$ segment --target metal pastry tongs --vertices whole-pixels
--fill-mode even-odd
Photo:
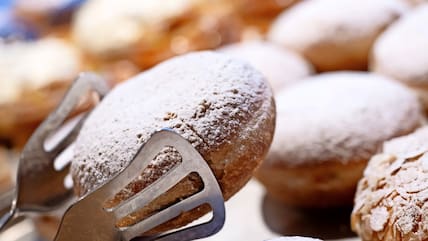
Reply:
[[[225,218],[225,209],[222,193],[215,177],[206,162],[193,146],[178,134],[170,130],[164,129],[157,132],[142,146],[128,166],[122,171],[102,185],[70,205],[73,195],[71,189],[64,186],[64,180],[68,172],[69,163],[59,170],[54,164],[56,158],[73,143],[87,115],[83,116],[66,136],[51,150],[47,151],[44,144],[47,138],[53,134],[66,119],[84,95],[91,90],[95,91],[101,98],[108,92],[108,88],[97,75],[90,73],[83,73],[76,80],[58,107],[38,128],[25,146],[19,161],[16,189],[10,212],[0,218],[0,231],[6,227],[11,221],[19,216],[28,212],[38,213],[50,211],[69,205],[63,217],[55,241],[91,241],[166,240],[191,240],[211,236],[222,228]],[[166,146],[175,148],[182,155],[182,161],[166,174],[134,196],[112,208],[106,208],[105,203],[132,181],[136,179],[155,156]],[[167,191],[191,173],[197,173],[203,182],[202,190],[132,225],[124,227],[118,225],[118,221],[132,213],[136,212]],[[152,236],[142,236],[148,231],[174,218],[204,204],[208,204],[212,211],[212,218],[207,222]]]

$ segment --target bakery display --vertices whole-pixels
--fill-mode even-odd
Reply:
[[[190,141],[208,163],[217,177],[225,199],[229,199],[255,174],[253,182],[259,187],[257,195],[248,190],[246,196],[227,203],[227,215],[237,221],[224,223],[227,231],[206,240],[246,240],[250,237],[260,240],[281,236],[305,236],[326,239],[352,238],[349,218],[356,187],[370,158],[379,152],[384,141],[383,154],[374,157],[360,184],[352,221],[353,228],[364,240],[409,240],[426,239],[427,228],[413,219],[424,220],[425,206],[418,201],[425,190],[408,192],[406,184],[395,178],[400,175],[424,181],[424,128],[407,137],[390,140],[411,133],[425,123],[428,106],[427,43],[428,4],[426,0],[263,0],[176,0],[172,1],[96,0],[8,0],[0,6],[0,194],[10,188],[10,165],[14,168],[17,162],[9,154],[19,152],[32,132],[60,101],[70,84],[82,70],[94,71],[112,85],[120,83],[90,116],[80,134],[71,171],[76,196],[83,196],[124,168],[136,152],[155,131],[163,127],[171,128]],[[180,155],[173,147],[165,147],[140,177],[106,203],[107,208],[117,205],[154,181],[182,160]],[[145,208],[117,222],[118,227],[128,226],[167,206],[200,190],[203,184],[197,175],[192,174]],[[205,204],[153,230],[149,234],[183,226],[210,211]],[[62,213],[56,215],[31,219],[45,240],[53,240]],[[83,100],[72,115],[87,109],[91,103]],[[392,181],[384,185],[372,182],[373,176]],[[388,165],[397,168],[392,175],[388,170],[370,171]],[[378,204],[371,201],[392,188],[399,191],[380,197]],[[304,237],[282,237],[277,240],[300,240]],[[217,53],[205,52],[187,53],[201,50],[212,50]],[[389,205],[400,200],[400,205]],[[389,216],[385,218],[385,207]]]
[[[268,193],[271,197],[291,206],[310,207],[322,207],[348,205],[352,203],[356,185],[370,157],[375,154],[383,142],[394,137],[407,134],[419,127],[423,117],[417,97],[409,90],[400,84],[378,75],[361,72],[338,72],[323,74],[308,78],[295,85],[285,89],[276,95],[277,113],[277,121],[274,140],[268,155],[257,174],[258,179],[265,185]]]
[[[231,12],[231,7],[220,0],[209,2],[201,0],[184,0],[163,2],[155,0],[138,1],[130,0],[123,1],[105,0],[92,0],[85,3],[75,15],[72,28],[73,38],[82,49],[99,62],[107,62],[115,60],[129,59],[138,66],[144,69],[152,66],[161,61],[176,55],[198,50],[215,48],[223,44],[239,40],[240,34],[240,27],[239,22]]]
[[[57,105],[71,82],[82,69],[82,65],[78,50],[68,43],[62,40],[54,38],[45,38],[35,41],[28,42],[26,41],[0,42],[0,138],[12,142],[13,144],[22,145],[34,129],[47,115]]]
[[[360,181],[358,185],[358,190],[355,199],[355,204],[351,220],[353,230],[361,237],[363,241],[370,240],[376,241],[381,240],[428,240],[428,216],[427,218],[428,204],[426,201],[428,198],[428,144],[428,128],[424,127],[409,135],[394,139],[385,143],[383,148],[383,152],[373,157],[364,172],[364,176]]]
[[[208,163],[217,178],[225,199],[229,199],[236,192],[249,180],[267,152],[273,135],[275,119],[275,108],[272,93],[263,76],[253,68],[245,63],[220,54],[208,52],[199,52],[173,58],[119,85],[108,94],[92,113],[85,123],[76,142],[75,153],[71,169],[76,195],[81,196],[87,193],[124,168],[144,142],[159,128],[170,128],[182,135],[197,149]],[[141,177],[116,196],[108,205],[114,205],[138,192],[172,168],[182,158],[174,148],[166,147],[142,173]],[[191,174],[159,200],[148,207],[148,209],[165,206],[179,198],[190,195],[201,188],[200,180]],[[188,213],[185,213],[163,226],[160,230],[181,226],[199,217],[208,211],[205,205]],[[147,210],[123,221],[122,225],[128,225],[145,215]]]
[[[268,35],[268,39],[276,43],[287,47],[300,53],[308,59],[315,67],[319,71],[346,70],[363,70],[367,68],[369,52],[377,36],[391,23],[407,11],[408,7],[402,0],[380,0],[376,1],[366,0],[334,0],[330,1],[316,0],[311,1],[303,1],[295,5],[289,10],[284,12],[275,20],[270,29]]]
[[[428,108],[428,54],[426,51],[428,44],[428,30],[425,23],[428,22],[428,3],[419,6],[410,12],[392,25],[378,38],[373,48],[371,67],[373,71],[380,73],[400,81],[407,85],[418,92],[425,107]]]
[[[288,50],[272,43],[260,41],[248,41],[250,42],[245,42],[228,45],[219,49],[219,51],[234,57],[247,61],[262,73],[267,79],[271,85],[272,89],[276,92],[285,87],[289,86],[310,75],[314,72],[312,66],[303,57],[296,53]]]

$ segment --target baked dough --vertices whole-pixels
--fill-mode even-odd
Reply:
[[[52,110],[59,102],[72,81],[76,78],[79,72],[82,68],[82,65],[79,53],[72,45],[60,39],[54,38],[44,38],[36,41],[24,42],[0,43],[0,139],[6,139],[17,144],[23,144],[34,129]]]
[[[364,172],[364,176],[358,184],[358,190],[355,199],[355,204],[351,219],[352,228],[364,241],[397,240],[407,241],[412,240],[428,240],[428,201],[428,128],[424,127],[410,135],[394,139],[384,144],[383,153],[375,156],[370,160],[369,164]]]
[[[221,0],[208,1],[200,0],[179,0],[169,1],[147,0],[142,1],[128,0],[117,1],[113,0],[92,0],[85,3],[76,14],[72,26],[72,34],[78,45],[93,57],[93,61],[106,62],[119,59],[128,59],[134,62],[140,68],[145,69],[173,56],[196,50],[215,48],[224,44],[239,40],[240,34],[240,24],[231,12],[231,8]]]
[[[378,39],[374,45],[371,64],[372,70],[398,80],[409,86],[418,92],[426,110],[428,107],[428,52],[426,51],[428,47],[428,29],[426,25],[428,21],[428,3],[419,6],[389,27]]]
[[[273,198],[292,206],[311,207],[321,207],[347,205],[351,204],[354,196],[356,186],[370,157],[378,151],[384,141],[397,136],[408,134],[420,126],[423,117],[418,99],[409,89],[398,83],[378,75],[361,72],[335,72],[308,78],[295,85],[285,89],[276,95],[277,113],[277,123],[274,140],[267,158],[263,163],[257,174],[258,179],[266,186],[269,195]]]
[[[226,200],[244,186],[267,153],[273,134],[275,118],[275,108],[272,93],[263,76],[253,68],[245,63],[220,54],[208,52],[197,52],[169,60],[119,85],[108,94],[87,119],[76,142],[75,153],[71,168],[76,194],[81,196],[92,190],[121,170],[127,165],[141,146],[155,131],[165,127],[170,128],[182,135],[200,152],[211,168],[217,178]],[[116,196],[108,205],[115,205],[122,200],[130,197],[157,179],[181,160],[180,154],[169,147],[162,150],[148,168],[143,171],[141,177]],[[197,177],[191,176],[182,181],[172,190],[155,202],[149,205],[148,209],[153,210],[178,200],[183,196],[187,196],[199,190],[202,185]],[[199,217],[208,211],[205,205],[188,213],[183,213],[179,218],[161,227],[160,231],[183,225]],[[119,225],[128,225],[147,213],[143,209],[141,213],[124,220]]]
[[[259,41],[250,41],[246,42],[229,45],[219,49],[219,51],[237,58],[247,61],[262,73],[267,78],[271,85],[274,92],[277,92],[283,88],[295,83],[302,79],[311,75],[314,71],[310,63],[309,63],[300,55],[294,52],[272,43]]]
[[[315,67],[319,71],[346,70],[360,70],[367,69],[369,52],[377,36],[391,23],[407,10],[408,6],[402,0],[331,0],[327,1],[321,0],[314,0],[310,1],[302,1],[280,15],[272,25],[268,35],[268,39],[274,42],[287,47],[300,53],[308,59]]]

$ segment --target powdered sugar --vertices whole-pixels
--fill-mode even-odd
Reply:
[[[247,61],[266,76],[272,87],[276,92],[285,87],[295,83],[299,80],[308,76],[313,73],[313,67],[301,56],[294,52],[268,42],[250,41],[252,42],[247,42],[229,45],[218,50],[221,52],[243,60]]]
[[[242,128],[246,123],[262,113],[267,116],[272,94],[262,76],[251,67],[241,62],[217,54],[206,52],[201,52],[171,59],[144,73],[116,87],[93,112],[86,122],[77,140],[76,151],[72,167],[72,172],[76,182],[87,192],[125,167],[138,149],[150,136],[153,132],[165,127],[172,128],[188,140],[204,155],[216,150],[236,136],[240,138],[245,138],[245,132]]]
[[[413,86],[417,86],[428,87],[428,54],[426,50],[428,49],[428,30],[427,26],[428,18],[428,4],[424,4],[406,15],[401,19],[395,23],[381,35],[374,45],[373,54],[374,59],[372,64],[374,71],[390,76]]]
[[[420,130],[410,135],[403,137],[394,139],[385,144],[384,154],[377,155],[371,159],[364,175],[358,186],[352,218],[353,229],[361,236],[363,240],[424,240],[428,239],[427,233],[428,227],[428,204],[426,201],[428,198],[428,171],[425,167],[426,157],[428,153],[426,149],[417,156],[406,158],[395,173],[391,174],[388,170],[390,165],[394,165],[395,162],[391,160],[391,153],[393,153],[392,158],[399,158],[394,154],[398,153],[403,157],[404,148],[413,153],[413,149],[412,144],[418,144],[414,141],[417,139],[422,142],[428,138],[427,128],[425,127]],[[395,148],[401,146],[400,150]]]
[[[417,98],[410,90],[399,84],[380,76],[359,72],[338,72],[340,73],[324,74],[307,79],[298,84],[284,90],[277,95],[277,125],[274,140],[267,160],[267,164],[300,165],[330,161],[346,162],[367,160],[375,153],[384,141],[396,136],[405,134],[413,130],[419,125],[422,118],[421,109]]]
[[[304,1],[280,15],[273,25],[269,33],[269,38],[275,42],[280,43],[298,50],[305,48],[317,43],[330,42],[346,43],[351,40],[360,41],[363,35],[366,37],[375,34],[399,15],[405,11],[407,7],[402,1],[396,0],[331,0],[327,1],[319,0]]]

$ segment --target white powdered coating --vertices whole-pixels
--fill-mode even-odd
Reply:
[[[269,33],[268,38],[276,43],[283,44],[299,51],[315,45],[324,43],[351,44],[349,41],[361,41],[362,38],[369,38],[379,32],[380,30],[408,8],[402,1],[396,0],[331,0],[327,1],[321,0],[313,0],[311,1],[303,1],[282,14],[278,18],[273,24]]]
[[[410,135],[394,139],[385,143],[383,153],[375,156],[371,159],[359,184],[357,193],[355,199],[355,205],[352,214],[352,227],[359,235],[364,240],[400,240],[404,241],[417,240],[428,240],[428,167],[427,169],[428,147],[421,148],[421,144],[427,142],[428,138],[428,128],[424,127]]]
[[[219,54],[207,52],[199,52],[171,59],[146,72],[139,75],[113,89],[86,121],[77,140],[75,156],[72,165],[72,171],[74,182],[79,184],[86,191],[90,190],[124,168],[140,147],[155,131],[165,127],[171,128],[178,132],[191,142],[203,156],[220,148],[224,144],[228,144],[234,137],[238,140],[245,139],[247,134],[254,130],[244,130],[250,122],[254,129],[259,122],[265,120],[270,113],[272,93],[262,75],[250,66],[244,63]],[[215,165],[227,165],[230,160],[221,160],[225,163],[215,163]]]
[[[256,41],[249,41],[230,45],[218,50],[221,52],[243,60],[247,61],[262,73],[269,81],[274,91],[278,92],[281,89],[297,82],[297,81],[310,75],[314,72],[313,67],[303,57],[296,53],[274,44],[273,43]]]
[[[288,237],[281,237],[269,240],[267,241],[321,241],[320,239],[305,237],[295,236],[292,236]]]
[[[77,75],[80,68],[80,61],[78,51],[74,47],[59,39],[47,38],[32,42],[24,42],[0,43],[0,104],[15,101],[22,93],[23,89],[31,90],[44,87],[56,81],[71,81]]]
[[[386,75],[404,82],[412,86],[428,87],[428,29],[427,25],[428,21],[428,4],[424,4],[412,11],[396,22],[381,35],[374,45],[373,54],[373,60],[372,67],[375,71]]]
[[[399,135],[407,134],[418,126],[422,118],[421,109],[417,97],[409,90],[400,84],[378,75],[360,72],[337,72],[309,78],[297,84],[278,93],[276,100],[277,108],[277,122],[275,136],[266,163],[290,166],[310,164],[332,161],[344,163],[367,160],[373,155],[384,141]]]
[[[144,36],[150,38],[147,34],[147,29],[167,29],[169,23],[172,19],[180,17],[186,14],[199,0],[179,0],[169,1],[147,0],[142,1],[128,0],[94,0],[86,2],[77,13],[73,23],[73,35],[81,47],[94,54],[101,55],[107,55],[110,53],[123,51],[135,44]]]

